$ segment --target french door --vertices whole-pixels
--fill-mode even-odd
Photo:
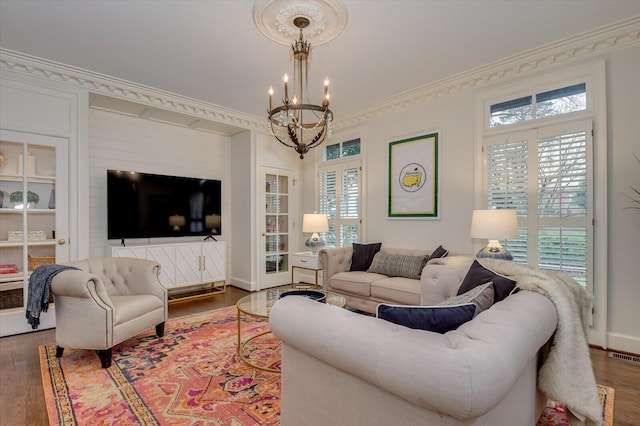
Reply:
[[[25,317],[29,278],[34,269],[44,263],[59,263],[68,261],[70,253],[68,237],[69,233],[68,168],[68,139],[2,130],[0,134],[0,209],[0,336],[4,336],[33,331]],[[41,313],[39,329],[55,327],[54,307],[50,306],[48,312]]]
[[[290,258],[291,248],[295,246],[297,239],[294,232],[293,205],[293,180],[291,171],[282,169],[262,167],[261,172],[261,232],[261,240],[258,245],[260,274],[259,289],[265,289],[289,283],[291,278],[290,269]]]

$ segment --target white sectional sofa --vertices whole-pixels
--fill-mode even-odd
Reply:
[[[535,425],[547,399],[537,389],[538,353],[553,334],[558,322],[556,307],[547,297],[532,291],[520,291],[496,303],[456,329],[443,334],[404,327],[384,320],[298,297],[284,298],[275,304],[270,315],[270,325],[276,336],[282,339],[282,392],[281,425],[286,426],[308,426],[345,425],[353,426],[400,425]],[[402,279],[398,288],[411,288],[412,300],[428,304],[455,294],[469,268],[471,257],[453,256],[429,262],[422,272],[417,291]],[[357,299],[364,301],[361,307],[367,308],[382,298],[371,283],[371,296],[349,294],[352,306]],[[348,262],[337,254],[326,266],[331,272],[324,277],[328,290],[337,291],[331,284],[338,264]]]

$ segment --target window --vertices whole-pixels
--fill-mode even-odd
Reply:
[[[488,208],[512,208],[516,210],[519,220],[519,237],[504,243],[516,261],[538,265],[541,269],[566,272],[583,285],[587,285],[591,261],[590,239],[591,235],[590,219],[592,214],[587,194],[591,187],[591,121],[581,121],[497,136],[485,139],[487,196]]]
[[[319,168],[319,179],[320,183],[319,196],[319,212],[328,215],[329,231],[321,236],[329,247],[341,247],[348,246],[355,242],[360,241],[361,223],[361,171],[360,160],[329,162]]]
[[[586,83],[580,83],[573,85],[531,95],[494,104],[490,106],[490,127],[504,126],[522,122],[531,121],[534,117],[537,119],[586,110]]]
[[[348,141],[325,146],[324,151],[324,161],[339,159],[340,158],[359,155],[360,153],[360,139],[359,138]]]
[[[604,59],[578,65],[561,68],[487,89],[476,96],[476,130],[475,206],[482,209],[487,206],[515,208],[518,214],[519,238],[507,240],[505,245],[514,256],[514,260],[549,270],[566,272],[594,295],[588,339],[591,344],[607,346],[607,258],[608,248],[607,219],[607,108],[606,85],[606,65]]]

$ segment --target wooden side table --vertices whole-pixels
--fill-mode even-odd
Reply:
[[[299,252],[290,254],[291,272],[292,276],[291,281],[294,286],[298,287],[294,279],[295,270],[296,268],[308,270],[315,272],[315,287],[319,287],[318,280],[318,273],[323,269],[320,263],[318,255],[309,251],[305,252]]]

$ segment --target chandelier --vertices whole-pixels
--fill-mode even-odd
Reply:
[[[284,74],[284,95],[281,106],[273,107],[273,86],[269,90],[269,98],[268,121],[271,132],[276,139],[285,146],[294,148],[302,160],[309,150],[322,144],[327,137],[331,135],[331,129],[333,114],[329,107],[328,78],[324,82],[324,90],[321,105],[312,104],[308,97],[308,63],[311,50],[311,44],[303,39],[303,29],[309,25],[310,21],[306,17],[298,16],[293,21],[294,26],[299,29],[299,38],[292,46],[294,63],[293,86],[291,97],[289,91],[289,76]]]

